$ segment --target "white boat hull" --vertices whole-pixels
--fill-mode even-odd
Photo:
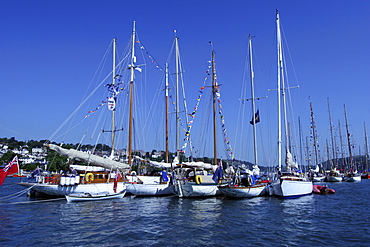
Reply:
[[[340,176],[327,176],[327,178],[326,178],[328,182],[340,182],[344,179]]]
[[[265,185],[258,185],[247,187],[226,186],[220,186],[219,189],[226,197],[237,198],[250,198],[260,196],[264,194],[267,184],[263,184]]]
[[[67,201],[70,202],[90,201],[103,200],[118,199],[123,198],[126,192],[127,191],[123,191],[121,192],[112,194],[108,193],[100,193],[96,194],[84,193],[75,193],[68,195],[65,196]]]
[[[130,194],[140,196],[161,196],[174,195],[175,193],[174,189],[172,185],[168,183],[166,184],[150,184],[142,183],[144,184],[136,183],[128,183],[130,184],[126,184],[127,190],[127,194]]]
[[[351,182],[360,182],[361,180],[361,176],[360,175],[358,176],[344,177],[344,181]]]
[[[325,178],[325,176],[317,176],[312,178],[312,182],[324,182]]]
[[[311,181],[293,180],[279,179],[273,183],[272,186],[272,195],[283,198],[296,198],[298,197],[307,195],[312,194],[312,187],[313,185]]]
[[[175,188],[176,192],[177,193],[179,197],[210,197],[220,195],[222,195],[221,191],[218,188],[217,184],[213,183],[214,184],[205,183],[197,184],[193,182],[184,181],[180,181]]]
[[[115,184],[111,183],[99,183],[81,184],[70,186],[64,186],[51,184],[35,183],[31,183],[23,182],[18,184],[22,186],[30,188],[34,191],[37,192],[52,196],[61,197],[74,193],[86,193],[97,194],[103,192],[107,192],[113,194],[114,192],[113,188]],[[126,185],[122,182],[117,183],[117,191],[122,191],[126,190]]]

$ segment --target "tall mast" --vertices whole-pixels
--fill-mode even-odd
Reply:
[[[366,129],[366,125],[364,122],[364,126],[365,142],[365,158],[366,172],[368,172],[369,168],[369,163],[368,158],[369,160],[368,146],[368,142]]]
[[[342,131],[341,127],[340,120],[338,120],[339,134],[340,140],[341,150],[342,166],[346,164],[344,156],[345,156],[344,152],[344,148],[342,136]]]
[[[254,83],[254,74],[252,58],[252,37],[250,34],[248,38],[249,42],[249,46],[250,66],[250,71],[251,89],[251,93],[252,99],[251,97],[252,103],[252,117],[253,129],[254,149],[254,164],[257,165],[258,165],[257,145],[256,128],[256,120],[255,115],[254,115],[256,111],[255,108],[255,102]]]
[[[351,146],[350,135],[348,125],[346,110],[346,107],[344,103],[344,111],[346,127],[347,137],[349,152],[349,159],[350,167],[353,168],[353,161],[352,150]]]
[[[277,33],[277,40],[278,60],[278,73],[277,77],[278,77],[277,85],[278,97],[277,96],[278,103],[277,101],[278,109],[278,167],[279,171],[281,170],[282,162],[282,147],[281,126],[281,95],[282,91],[281,86],[281,80],[282,80],[281,76],[283,75],[282,54],[282,46],[281,42],[280,25],[279,13],[280,12],[276,11],[276,15]]]
[[[166,68],[165,77],[166,75],[165,84],[165,118],[166,124],[165,129],[166,127],[165,134],[165,146],[166,150],[165,157],[165,162],[168,163],[169,163],[169,139],[168,134],[169,130],[169,120],[168,116],[169,108],[169,104],[168,100],[169,96],[168,90],[169,86],[168,69],[168,64],[166,64]]]
[[[215,58],[215,53],[213,49],[212,52],[212,64],[211,62],[212,68],[212,83],[213,101],[213,126],[214,144],[214,165],[218,164],[217,163],[217,137],[216,124],[217,120],[216,115],[216,103],[217,99],[218,87],[216,79],[216,75]]]
[[[110,157],[112,160],[114,156],[115,144],[115,110],[112,110],[111,125],[111,131],[112,129],[111,136],[111,153]],[[116,72],[116,39],[113,39],[113,49],[112,68],[112,86],[114,89],[115,84]]]
[[[330,131],[332,147],[332,154],[334,162],[335,166],[337,162],[336,152],[335,151],[336,148],[334,139],[333,130],[333,126],[331,114],[330,105],[329,97],[327,98],[328,104],[329,119],[330,125]]]
[[[303,154],[304,154],[303,150],[303,146],[302,133],[301,122],[300,117],[298,117],[299,133],[299,139],[300,149],[299,147],[300,153],[300,160],[302,163],[303,164],[304,164],[303,159]]]
[[[134,80],[134,72],[136,59],[135,54],[135,48],[134,50],[136,33],[135,26],[135,22],[133,23],[132,40],[132,44],[131,61],[131,65],[129,65],[130,72],[130,76],[129,97],[129,104],[130,102],[129,111],[129,123],[128,144],[128,151],[127,149],[128,155],[128,164],[131,165],[132,163],[132,142],[133,122],[133,100]]]
[[[317,135],[316,126],[314,118],[314,114],[313,109],[312,102],[310,102],[310,106],[311,120],[311,124],[313,140],[314,147],[315,157],[316,164],[314,165],[318,165],[320,163],[318,154],[317,139]]]
[[[180,125],[179,106],[179,55],[178,38],[179,37],[175,36],[175,53],[176,59],[175,63],[176,69],[176,114],[176,154],[180,162]]]

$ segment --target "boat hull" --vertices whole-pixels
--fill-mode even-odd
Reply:
[[[184,181],[186,182],[180,181],[175,188],[175,190],[179,197],[210,197],[214,196],[223,195],[222,194],[217,185],[218,184],[212,183],[213,184],[205,183],[197,184],[192,182]]]
[[[293,180],[281,179],[276,180],[272,185],[272,195],[282,198],[297,198],[303,196],[312,194],[312,186],[313,186],[311,181]]]
[[[174,195],[175,191],[172,185],[168,183],[166,184],[149,184],[141,183],[143,184],[137,183],[128,183],[130,184],[126,184],[127,190],[127,194],[130,194],[138,196],[163,196]]]
[[[340,176],[327,176],[326,179],[328,182],[340,182],[344,179]]]
[[[360,175],[356,176],[346,177],[344,177],[344,181],[349,182],[360,182],[361,180],[362,179]]]
[[[115,193],[113,189],[114,185],[113,183],[97,183],[81,184],[70,186],[63,186],[55,184],[31,183],[23,182],[18,185],[29,188],[33,191],[37,193],[41,193],[46,195],[58,197],[63,197],[70,194],[75,193],[89,193],[96,194],[102,192],[107,192],[113,194]],[[117,191],[121,191],[126,190],[126,185],[122,182],[117,183]]]
[[[259,196],[263,195],[266,188],[267,184],[263,184],[265,185],[257,185],[248,187],[236,186],[220,186],[219,189],[221,193],[227,197],[234,198],[250,198]]]
[[[75,193],[68,195],[65,196],[67,201],[70,202],[75,202],[90,201],[103,200],[118,199],[123,198],[126,192],[127,191],[120,191],[122,192],[112,194],[106,193],[91,194],[89,193]]]

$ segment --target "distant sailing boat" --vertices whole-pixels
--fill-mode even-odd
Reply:
[[[351,182],[357,182],[361,181],[361,174],[357,172],[357,167],[354,162],[353,157],[352,150],[352,146],[350,138],[351,137],[348,126],[347,115],[346,111],[346,107],[344,104],[344,111],[346,127],[347,137],[349,153],[349,167],[346,168],[346,173],[343,179],[344,181]]]
[[[248,42],[250,61],[250,71],[251,87],[252,99],[251,97],[252,105],[252,111],[253,115],[251,123],[253,125],[254,155],[254,164],[252,172],[241,175],[239,167],[238,169],[236,177],[233,182],[226,185],[219,186],[220,191],[227,197],[248,198],[259,196],[264,194],[269,181],[262,181],[258,179],[259,175],[259,171],[257,155],[257,142],[256,127],[257,121],[260,121],[256,117],[255,103],[254,88],[254,74],[252,58],[252,38],[249,34]],[[256,116],[259,118],[259,115]]]
[[[270,189],[270,193],[275,196],[285,198],[294,198],[310,194],[312,193],[312,182],[308,180],[305,174],[295,172],[294,169],[298,168],[297,164],[293,160],[292,154],[289,149],[289,140],[288,131],[287,114],[285,94],[284,67],[281,35],[280,28],[280,21],[279,12],[276,11],[277,36],[278,50],[278,120],[278,172],[277,177],[272,184]],[[286,160],[285,158],[286,166],[286,171],[282,173],[282,140],[281,135],[282,131],[281,126],[281,100],[283,100],[284,125],[285,127],[285,138]]]

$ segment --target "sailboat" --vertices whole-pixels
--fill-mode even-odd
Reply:
[[[352,146],[350,138],[349,128],[348,125],[346,109],[345,105],[344,104],[344,109],[345,121],[346,125],[347,137],[349,152],[349,167],[347,167],[347,171],[343,179],[344,181],[351,182],[357,182],[361,181],[361,174],[357,172],[357,168],[355,164],[354,163],[352,152]]]
[[[34,172],[27,182],[21,182],[20,185],[31,189],[31,194],[38,195],[43,195],[61,197],[71,194],[78,194],[82,193],[97,194],[104,192],[107,194],[111,194],[119,193],[124,195],[126,191],[126,185],[122,177],[118,180],[116,186],[113,184],[116,178],[113,169],[126,170],[130,169],[130,165],[126,163],[114,159],[114,132],[115,134],[114,118],[116,99],[117,94],[119,93],[115,82],[117,78],[115,71],[116,66],[115,63],[116,38],[112,40],[113,53],[113,60],[112,83],[108,85],[109,94],[108,101],[108,109],[112,111],[112,149],[110,157],[105,157],[84,151],[64,148],[61,146],[50,143],[45,144],[46,147],[68,158],[70,162],[75,161],[87,164],[87,166],[75,165],[69,165],[69,170],[59,173],[42,172],[38,169]],[[76,113],[78,109],[83,105],[81,104],[71,115]]]
[[[365,152],[365,164],[364,171],[361,176],[362,179],[368,179],[370,178],[369,163],[369,159],[368,140],[366,128],[366,124],[364,122],[364,130]]]
[[[311,194],[312,192],[312,181],[310,181],[304,173],[299,173],[294,170],[298,168],[298,166],[294,161],[291,153],[289,149],[289,141],[288,130],[285,89],[283,58],[282,44],[280,28],[280,21],[279,12],[276,10],[277,37],[278,49],[278,122],[278,170],[277,175],[270,188],[270,194],[283,198],[294,198]],[[283,100],[284,123],[285,127],[285,134],[286,168],[285,172],[282,171],[282,140],[281,135],[282,131],[281,124],[281,100]]]
[[[191,162],[179,164],[175,170],[179,171],[175,176],[175,189],[178,196],[182,198],[195,197],[210,197],[215,196],[222,195],[221,191],[219,190],[218,186],[222,181],[222,160],[218,164],[217,155],[217,150],[216,145],[217,141],[216,134],[216,103],[219,96],[219,88],[216,79],[215,56],[214,50],[212,50],[212,58],[211,62],[212,74],[212,81],[213,103],[213,116],[214,154],[213,165],[195,162]],[[210,169],[211,167],[214,172],[214,175],[209,175],[206,170],[207,168]]]
[[[230,183],[223,185],[219,186],[219,190],[227,197],[250,198],[266,194],[266,188],[268,184],[267,180],[263,181],[260,179],[259,172],[260,170],[258,166],[257,143],[256,126],[259,119],[259,115],[252,117],[251,125],[253,125],[254,153],[254,160],[253,171],[244,171],[244,174],[242,175],[239,167],[237,171],[235,179]],[[255,107],[254,82],[254,75],[252,57],[252,37],[253,36],[249,35],[248,42],[250,61],[250,71],[251,87],[252,99],[251,97],[252,105],[252,110],[253,114],[256,112]]]
[[[316,125],[314,117],[314,113],[313,109],[312,102],[310,102],[311,123],[311,131],[312,131],[311,135],[313,139],[313,143],[315,158],[315,162],[316,166],[315,170],[312,170],[310,174],[310,179],[311,177],[312,182],[323,182],[325,178],[325,176],[321,173],[320,172],[319,159],[319,155],[317,141],[318,140],[317,135]]]
[[[125,176],[130,180],[126,184],[127,190],[127,194],[138,196],[166,196],[175,194],[172,184],[169,183],[169,178],[166,171],[163,170],[158,172],[158,175],[145,176],[132,172],[129,176]],[[136,35],[135,24],[134,26],[132,36],[132,42],[131,63],[130,68],[135,68],[138,67],[135,64],[135,48],[134,50],[135,43],[140,42],[139,40],[136,40]],[[134,70],[132,69],[130,77],[130,93],[133,89],[134,85]],[[133,96],[131,92],[130,95],[130,116],[132,116],[133,112],[132,106]],[[132,128],[133,123],[132,121],[132,117],[130,117],[129,130],[129,137],[132,136]],[[132,144],[129,143],[129,154],[131,153],[132,149]],[[139,157],[135,157],[139,160],[146,162],[151,163]],[[166,166],[156,165],[156,167],[165,168],[169,168]],[[129,157],[129,164],[131,164],[132,158],[130,154]]]

